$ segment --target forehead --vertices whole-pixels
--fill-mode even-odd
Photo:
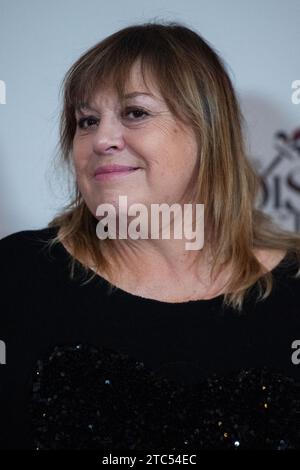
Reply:
[[[156,79],[153,75],[147,68],[142,71],[141,64],[140,60],[137,60],[132,66],[130,70],[129,75],[125,83],[125,87],[127,92],[134,91],[135,89],[154,94],[160,95],[158,84]]]
[[[117,86],[112,85],[113,80],[109,77],[105,80],[100,80],[88,96],[76,103],[75,109],[79,109],[87,106],[92,103],[102,99],[107,100],[118,98],[123,101],[136,98],[145,101],[154,100],[157,102],[164,102],[164,99],[160,91],[157,80],[154,77],[147,69],[142,72],[141,66],[139,61],[136,61],[132,66],[127,76],[120,81]]]

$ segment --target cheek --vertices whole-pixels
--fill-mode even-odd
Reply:
[[[181,170],[183,174],[189,174],[188,168],[192,172],[196,165],[198,160],[198,147],[196,139],[193,135],[188,135],[180,133],[176,130],[173,135],[172,147],[173,163],[174,167],[179,171]]]
[[[87,144],[88,143],[80,142],[74,142],[73,147],[72,156],[73,154],[73,161],[76,172],[80,173],[84,171],[87,167],[89,162],[89,148]]]
[[[157,152],[160,156],[158,168],[166,175],[172,175],[176,180],[180,179],[184,180],[184,175],[189,176],[190,172],[193,172],[198,160],[198,148],[196,142],[192,139],[187,138],[181,135],[176,128],[173,133],[172,137],[167,140],[164,144],[159,147]]]
[[[140,156],[151,169],[160,166],[163,162],[163,161],[171,158],[170,148],[169,148],[174,138],[172,127],[169,122],[165,122],[155,121],[133,133],[128,133],[126,140],[129,147],[131,149]]]

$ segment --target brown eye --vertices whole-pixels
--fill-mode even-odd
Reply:
[[[149,113],[148,113],[144,110],[140,108],[128,108],[125,113],[125,115],[126,117],[132,114],[133,118],[131,116],[130,120],[139,120],[143,119],[147,116],[149,116]]]
[[[90,116],[88,117],[86,117],[79,119],[78,123],[77,123],[79,128],[82,129],[87,129],[91,127],[92,126],[97,125],[99,121],[97,118]]]

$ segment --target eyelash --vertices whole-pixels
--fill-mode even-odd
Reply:
[[[84,127],[87,122],[88,124],[88,121],[93,121],[93,124],[90,125],[98,124],[100,119],[93,116],[88,116],[86,117],[80,118],[77,123],[78,127],[81,129],[86,129],[90,127],[91,126],[85,127]],[[136,113],[136,112],[144,114],[137,119],[133,119],[133,121],[138,121],[143,119],[147,116],[149,116],[149,113],[144,110],[140,108],[128,108],[125,114]]]

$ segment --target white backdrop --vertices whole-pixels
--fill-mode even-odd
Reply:
[[[281,225],[300,232],[300,136],[295,133],[300,127],[299,89],[294,91],[294,104],[292,100],[292,83],[300,78],[300,0],[203,0],[152,0],[150,7],[147,0],[26,0],[0,0],[0,237],[18,230],[43,228],[65,201],[61,195],[61,185],[57,183],[51,165],[58,137],[59,87],[62,79],[69,66],[88,48],[112,32],[131,24],[152,19],[163,19],[181,21],[195,29],[217,49],[228,65],[233,83],[239,95],[247,124],[247,142],[249,155],[261,173],[266,172],[265,189],[262,200],[264,210],[271,213]]]

